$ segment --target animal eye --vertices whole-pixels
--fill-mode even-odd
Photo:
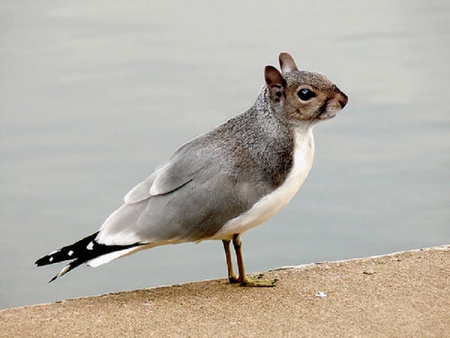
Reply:
[[[311,90],[306,88],[302,88],[304,89],[299,90],[297,94],[299,98],[303,101],[307,101],[316,96],[316,94]]]

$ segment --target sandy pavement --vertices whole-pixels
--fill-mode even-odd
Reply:
[[[1,337],[450,337],[450,245],[440,247],[403,252],[384,256],[338,262],[328,262],[264,272],[264,277],[274,277],[279,279],[276,288],[247,288],[228,284],[225,279],[199,282],[62,301],[55,303],[8,309],[0,311]]]

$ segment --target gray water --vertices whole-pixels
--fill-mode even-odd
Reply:
[[[45,284],[62,266],[34,268],[36,258],[96,231],[106,217],[119,206],[128,190],[146,177],[182,143],[252,106],[263,83],[264,65],[276,65],[279,51],[289,51],[302,69],[322,71],[350,96],[349,105],[334,119],[315,127],[316,155],[314,166],[303,187],[289,205],[271,220],[243,235],[246,266],[249,273],[283,266],[360,257],[450,243],[450,122],[449,87],[450,6],[448,1],[312,1],[121,1],[28,2],[3,0],[1,4],[0,78],[1,136],[0,308],[20,306],[102,293],[225,277],[225,261],[220,241],[168,246],[145,251],[95,269],[83,266],[51,284]]]

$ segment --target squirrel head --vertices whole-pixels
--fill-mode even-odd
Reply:
[[[306,121],[317,122],[333,118],[338,112],[344,108],[348,101],[348,97],[338,87],[322,74],[314,72],[304,71],[299,71],[295,62],[291,55],[287,53],[280,53],[279,58],[281,72],[272,66],[265,66],[265,79],[269,104],[275,112],[280,114],[289,121]]]

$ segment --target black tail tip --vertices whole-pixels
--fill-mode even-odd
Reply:
[[[36,267],[45,266],[43,265],[51,264],[49,263],[48,262],[48,257],[46,256],[44,257],[43,257],[35,261],[35,263],[34,263]]]
[[[48,265],[54,263],[56,263],[54,255],[60,251],[58,250],[42,257],[35,261],[35,265],[38,266],[36,267]]]
[[[73,262],[72,262],[64,267],[61,271],[52,278],[48,283],[49,284],[58,278],[64,275],[68,272],[70,271],[81,264],[82,261],[76,260]]]

